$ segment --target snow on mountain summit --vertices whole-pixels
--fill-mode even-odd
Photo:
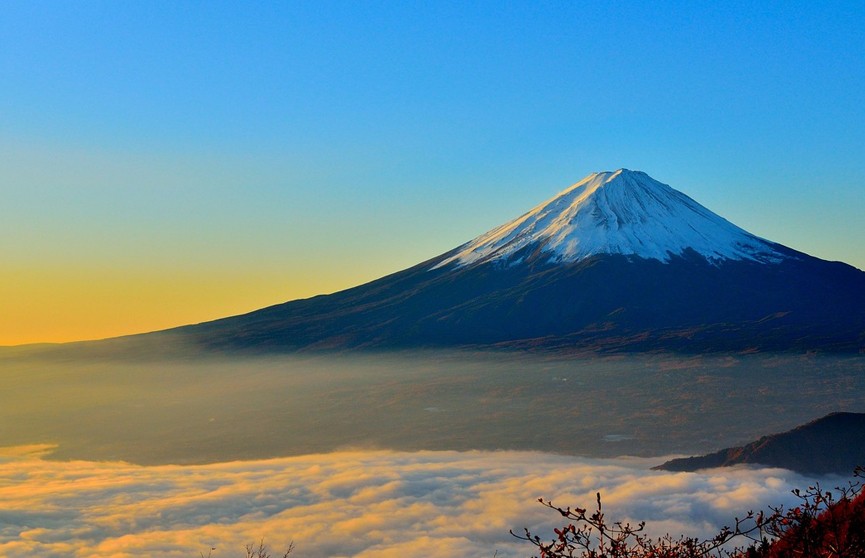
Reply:
[[[724,260],[749,260],[766,263],[774,263],[788,257],[777,250],[777,245],[753,235],[722,218],[675,189],[653,179],[643,172],[621,169],[616,171],[594,173],[523,215],[482,235],[459,248],[455,254],[437,264],[435,268],[455,264],[459,266],[490,261],[508,265],[515,265],[527,258],[545,258],[550,262],[575,262],[598,254],[617,254],[669,262],[671,257],[682,255],[690,249],[714,263]]]

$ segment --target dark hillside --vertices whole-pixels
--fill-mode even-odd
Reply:
[[[786,432],[767,436],[741,447],[729,448],[704,456],[675,459],[660,465],[656,469],[675,471],[695,471],[701,469],[731,466],[741,464],[755,464],[783,468],[807,474],[848,474],[857,466],[865,462],[865,413],[834,413]]]

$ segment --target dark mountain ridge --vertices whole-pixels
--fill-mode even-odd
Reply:
[[[840,412],[831,414],[783,433],[770,435],[740,447],[729,448],[707,455],[670,460],[654,469],[673,471],[693,471],[710,468],[732,466],[742,464],[755,464],[784,468],[806,474],[833,474],[850,475],[856,467],[865,464],[865,414],[859,413]]]

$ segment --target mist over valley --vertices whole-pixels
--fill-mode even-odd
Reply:
[[[780,432],[833,411],[865,411],[865,361],[856,357],[789,355],[641,355],[583,358],[511,352],[425,351],[219,358],[199,354],[182,359],[127,360],[122,357],[80,360],[33,355],[19,349],[0,353],[0,446],[55,444],[53,459],[123,460],[141,464],[196,463],[317,453],[349,448],[405,450],[533,450],[589,457],[644,456],[703,453],[746,442],[768,433]]]
[[[49,557],[98,555],[183,557],[213,547],[215,556],[232,556],[253,538],[264,537],[275,549],[294,540],[302,557],[423,555],[433,557],[527,556],[527,549],[507,533],[525,527],[548,533],[557,521],[535,502],[539,496],[565,504],[586,504],[602,491],[608,512],[623,520],[648,521],[650,534],[673,532],[709,537],[743,510],[795,502],[789,491],[815,480],[786,470],[755,467],[688,473],[650,471],[671,455],[695,454],[741,443],[839,409],[865,410],[865,377],[862,358],[806,355],[622,356],[576,359],[546,354],[451,351],[420,351],[227,358],[189,354],[186,359],[46,356],[41,350],[18,348],[0,352],[0,485],[5,531],[0,532],[0,554],[28,553]],[[843,479],[821,479],[829,485]]]

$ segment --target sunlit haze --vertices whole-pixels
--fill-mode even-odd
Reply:
[[[763,356],[649,356],[597,359],[563,359],[526,355],[417,352],[354,355],[160,360],[54,358],[30,348],[0,352],[0,500],[3,504],[2,555],[67,556],[194,556],[215,547],[214,558],[242,555],[243,545],[263,538],[276,549],[294,540],[300,557],[467,556],[526,557],[530,550],[507,532],[528,527],[546,535],[560,518],[536,503],[539,496],[566,505],[589,505],[601,490],[609,517],[648,522],[649,532],[710,536],[748,510],[794,502],[790,489],[809,485],[815,478],[780,469],[731,468],[692,473],[651,471],[670,456],[714,449],[785,429],[837,408],[865,409],[865,361],[849,357]]]

